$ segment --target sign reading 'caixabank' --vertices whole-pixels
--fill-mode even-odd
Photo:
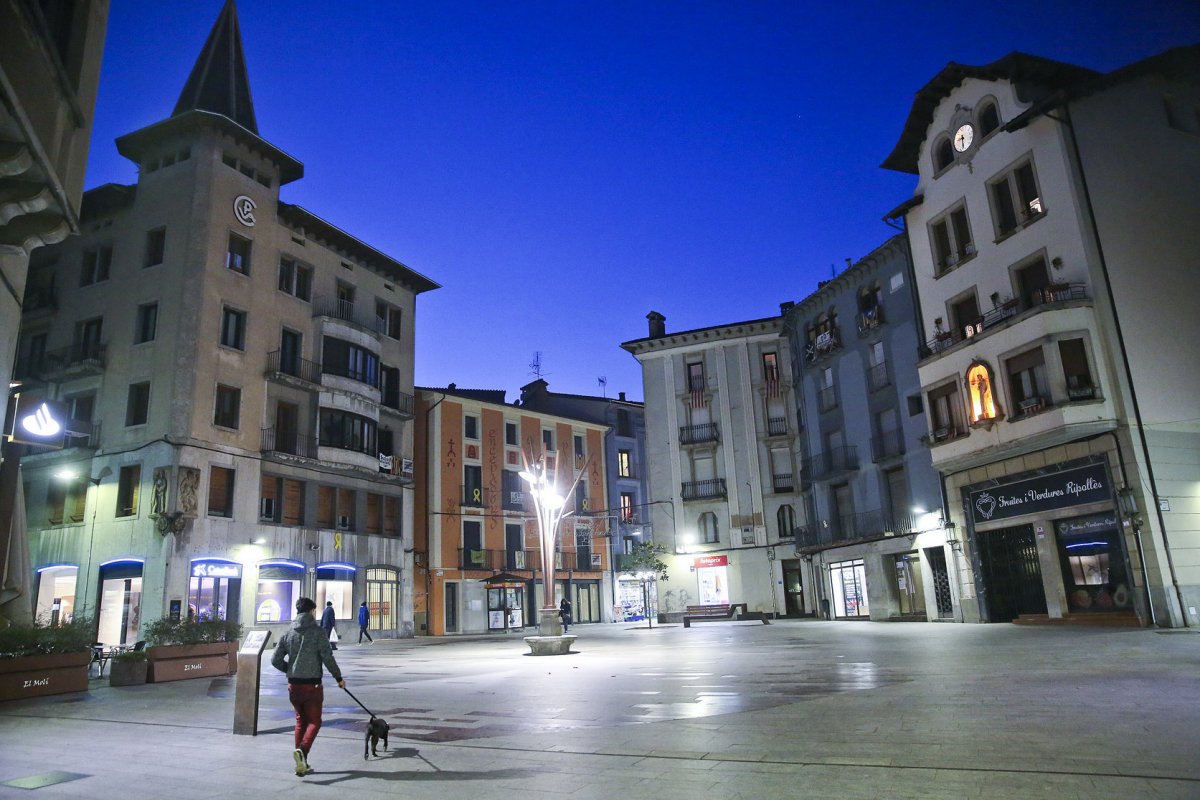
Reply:
[[[1111,482],[1105,464],[1097,463],[972,492],[968,496],[969,512],[975,525],[1041,512],[1098,502],[1111,501],[1113,497]]]

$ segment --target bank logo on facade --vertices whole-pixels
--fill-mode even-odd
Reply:
[[[990,520],[997,506],[997,502],[993,496],[986,492],[984,492],[976,499],[975,504],[977,510],[984,520]]]
[[[253,227],[256,221],[254,213],[256,209],[256,204],[253,199],[244,195],[235,198],[233,207],[235,215],[239,222],[248,227]]]

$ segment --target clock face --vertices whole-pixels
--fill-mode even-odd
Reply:
[[[964,124],[956,130],[953,139],[953,143],[956,150],[961,153],[966,151],[971,145],[973,141],[974,133],[972,125],[968,124]]]

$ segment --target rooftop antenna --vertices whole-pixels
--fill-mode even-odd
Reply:
[[[606,395],[607,377],[605,376],[599,376],[597,379],[599,385],[602,393],[602,396],[606,398],[608,396]]]
[[[532,360],[529,366],[532,374],[539,380],[543,379],[542,351],[536,351],[533,355]]]

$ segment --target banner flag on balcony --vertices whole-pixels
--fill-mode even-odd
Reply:
[[[773,376],[769,376],[766,381],[767,395],[770,398],[779,398],[780,394],[779,381]]]
[[[699,409],[705,406],[704,390],[694,388],[691,392],[691,407],[695,409]]]

